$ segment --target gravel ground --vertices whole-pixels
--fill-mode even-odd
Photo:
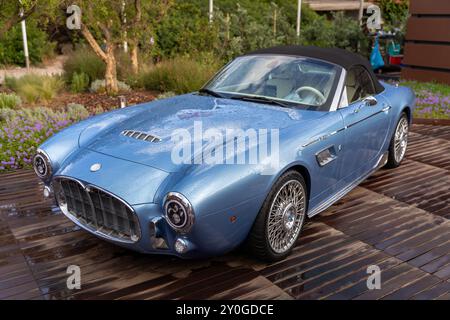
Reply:
[[[63,72],[63,64],[67,57],[62,55],[57,57],[46,65],[39,67],[31,67],[29,71],[25,68],[19,67],[15,67],[0,69],[0,84],[3,83],[4,79],[6,76],[10,77],[14,77],[18,78],[28,73],[33,73],[41,75],[61,75]]]
[[[59,109],[64,108],[67,104],[72,103],[80,104],[86,107],[91,112],[96,108],[100,107],[105,111],[117,108],[120,103],[119,96],[109,96],[105,94],[95,93],[83,93],[77,94],[65,92],[60,94],[45,106],[54,109]],[[131,91],[120,94],[125,97],[128,106],[152,101],[160,93],[142,90],[131,90]]]

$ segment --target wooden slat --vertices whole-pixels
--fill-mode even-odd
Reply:
[[[410,14],[428,14],[437,15],[450,14],[450,1],[446,0],[410,0]]]
[[[431,70],[417,68],[404,67],[402,70],[401,77],[402,79],[413,80],[424,82],[432,82],[445,83],[450,84],[450,72],[447,72]]]
[[[450,42],[450,17],[448,18],[411,17],[408,21],[407,28],[406,40],[426,41],[445,42]]]
[[[450,119],[433,119],[419,118],[415,118],[414,120],[414,124],[428,125],[437,126],[450,126]]]
[[[428,44],[406,43],[405,49],[406,55],[403,62],[405,65],[427,67],[438,68],[442,68],[449,69],[450,73],[450,45],[436,45]],[[449,40],[450,38],[450,18],[449,20],[449,30],[448,28]]]
[[[410,5],[410,12],[413,16],[409,18],[407,28],[406,40],[410,42],[406,44],[403,63],[408,66],[434,68],[435,70],[415,68],[402,68],[401,78],[405,79],[421,81],[433,81],[443,83],[450,84],[450,61],[448,58],[450,54],[450,1],[446,0],[411,0]],[[426,42],[428,44],[410,43],[414,41],[419,42]]]

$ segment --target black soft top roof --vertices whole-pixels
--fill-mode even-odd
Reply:
[[[330,62],[340,66],[347,70],[351,69],[354,66],[363,66],[369,73],[373,80],[377,92],[383,91],[384,87],[379,82],[374,73],[368,60],[360,55],[343,49],[335,48],[323,48],[311,46],[301,46],[294,45],[290,46],[280,46],[257,50],[246,54],[247,55],[272,54],[275,55],[285,55],[307,57],[314,58]]]

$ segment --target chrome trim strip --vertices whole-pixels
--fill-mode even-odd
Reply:
[[[384,107],[381,111],[381,112],[385,112],[389,111],[392,107],[388,105],[389,106]]]
[[[377,115],[385,112],[391,109],[391,107],[390,106],[383,108],[383,109],[368,116],[355,122],[348,125],[347,128],[353,127],[354,126],[360,123],[373,117]]]
[[[304,148],[321,141],[323,141],[336,134],[364,121],[371,118],[372,117],[385,112],[389,111],[392,107],[388,105],[379,111],[353,123],[330,133],[324,135],[318,138],[314,139],[303,145],[301,146]]]
[[[337,134],[342,131],[346,130],[347,128],[348,127],[343,127],[330,133],[324,135],[316,139],[312,140],[307,143],[301,146],[304,148],[309,146],[317,142],[323,141]]]
[[[130,209],[134,216],[138,235],[138,239],[134,241],[132,240],[128,240],[115,237],[101,231],[99,229],[97,230],[83,223],[69,212],[65,206],[61,206],[57,203],[58,207],[60,208],[64,215],[77,225],[82,228],[98,236],[111,241],[130,244],[136,243],[140,240],[142,235],[139,219],[134,209],[127,202],[111,193],[112,192],[107,191],[102,188],[92,184],[85,184],[81,181],[75,178],[62,175],[54,176],[53,180],[62,179],[67,179],[78,183],[81,187],[87,191],[91,188],[99,190],[105,193],[121,202],[129,209]],[[92,199],[89,200],[93,207]],[[55,194],[56,196],[56,189]]]

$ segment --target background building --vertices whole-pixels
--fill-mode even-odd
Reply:
[[[358,12],[360,7],[360,0],[305,0],[305,3],[309,4],[312,9],[316,11],[351,11]],[[364,1],[364,7],[365,9],[374,1]]]

